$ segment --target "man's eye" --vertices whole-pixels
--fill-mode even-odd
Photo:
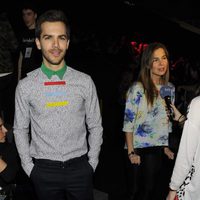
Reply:
[[[66,40],[66,37],[64,36],[59,38],[62,40]]]
[[[47,36],[43,38],[46,40],[51,39],[49,38],[51,37]]]

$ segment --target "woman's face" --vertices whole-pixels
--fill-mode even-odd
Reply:
[[[163,48],[159,48],[155,50],[152,57],[152,66],[150,71],[151,73],[151,77],[154,81],[159,80],[160,80],[161,77],[166,74],[167,71],[169,66],[167,55],[166,56],[165,52]]]
[[[5,142],[7,130],[4,126],[3,123],[3,121],[0,117],[0,143],[1,143]]]

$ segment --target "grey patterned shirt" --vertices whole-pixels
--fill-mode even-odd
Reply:
[[[16,89],[14,131],[14,135],[18,151],[21,159],[22,167],[29,176],[34,165],[32,159],[33,157],[37,159],[48,159],[52,160],[65,161],[78,156],[88,153],[89,162],[95,171],[95,169],[98,163],[98,158],[102,141],[102,133],[103,131],[98,99],[95,86],[90,76],[74,69],[68,66],[62,81],[54,74],[49,81],[47,77],[39,68],[28,74],[28,76],[19,82]],[[29,123],[31,123],[31,141],[29,144]],[[87,138],[87,132],[89,133]]]

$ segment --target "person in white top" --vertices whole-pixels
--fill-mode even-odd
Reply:
[[[170,190],[166,199],[167,200],[174,200],[177,196],[179,200],[199,200],[200,198],[200,168],[199,169],[200,163],[200,117],[199,113],[200,101],[200,96],[193,98],[188,108],[187,118],[184,124],[183,131],[176,160],[171,179],[169,186]]]

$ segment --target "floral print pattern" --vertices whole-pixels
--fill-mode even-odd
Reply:
[[[151,108],[148,107],[146,98],[142,84],[138,82],[135,82],[128,92],[124,116],[124,120],[123,131],[126,132],[133,132],[134,136],[134,148],[142,148],[156,146],[168,146],[168,135],[171,130],[171,123],[168,119],[165,107],[165,103],[163,99],[159,96],[158,97]],[[171,101],[174,102],[174,94]],[[158,86],[158,90],[161,88]]]

